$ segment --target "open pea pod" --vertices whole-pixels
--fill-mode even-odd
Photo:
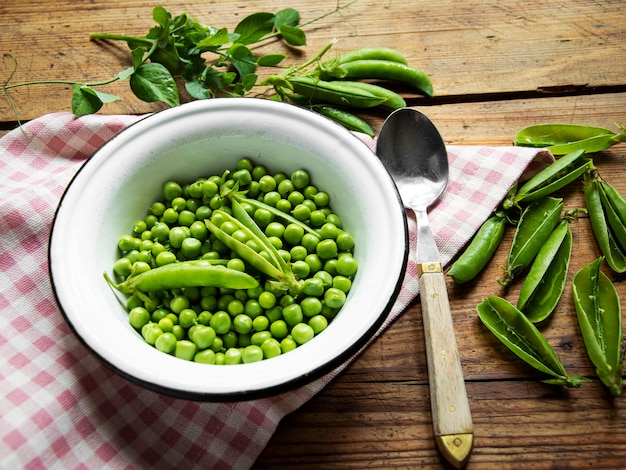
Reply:
[[[547,196],[534,201],[523,211],[516,229],[508,257],[504,277],[497,279],[500,284],[506,286],[510,284],[514,278],[526,269],[531,263],[548,238],[560,219],[563,206],[563,198],[556,198]]]
[[[600,152],[618,143],[626,141],[626,130],[625,126],[620,127],[621,132],[617,133],[605,128],[572,124],[549,123],[529,126],[524,128],[516,134],[513,145],[546,148],[556,155],[565,155],[576,150],[583,150],[587,153]]]
[[[553,377],[543,382],[558,385],[562,385],[570,387],[578,387],[589,379],[578,376],[570,376],[550,345],[532,322],[518,309],[506,300],[495,295],[487,298],[475,308],[482,323],[509,349],[528,364],[543,373]]]
[[[546,243],[542,246],[533,262],[521,288],[517,304],[517,308],[522,311],[531,322],[535,323],[545,320],[552,313],[563,293],[567,277],[572,248],[572,236],[568,220],[563,218],[550,235]]]
[[[586,151],[582,150],[577,150],[566,155],[546,167],[535,175],[521,186],[512,198],[507,198],[503,203],[503,207],[507,209],[522,202],[528,203],[551,194],[564,187],[577,179],[590,170],[594,169],[593,162],[591,159],[584,157]]]
[[[619,298],[612,281],[599,269],[604,258],[600,257],[577,272],[572,280],[573,296],[579,324],[587,352],[590,359],[596,368],[597,375],[614,396],[622,395],[624,388],[624,382],[622,378],[622,370],[623,352],[622,348],[623,334],[621,312]]]
[[[617,273],[622,273],[626,272],[626,255],[617,242],[613,233],[609,226],[602,200],[600,183],[597,178],[587,177],[584,183],[584,196],[590,222],[594,236],[598,245],[610,268]]]

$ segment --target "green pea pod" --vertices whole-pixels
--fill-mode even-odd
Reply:
[[[214,287],[236,289],[245,289],[257,287],[259,282],[247,273],[228,268],[221,265],[216,265],[207,260],[193,260],[167,264],[138,274],[129,276],[123,283],[114,284],[105,272],[104,276],[108,283],[122,293],[131,294],[141,292],[146,293],[188,287]]]
[[[622,133],[618,134],[608,129],[598,127],[569,124],[541,124],[527,127],[519,131],[514,140],[514,145],[546,148],[556,155],[564,155],[577,150],[583,150],[587,153],[600,152],[620,142],[626,141],[626,128],[620,127]]]
[[[601,188],[613,208],[615,212],[622,222],[623,225],[626,225],[626,200],[622,194],[618,191],[611,185],[602,180],[599,180]]]
[[[543,381],[547,383],[572,387],[578,387],[588,379],[577,376],[569,376],[564,367],[552,348],[532,322],[519,310],[505,299],[496,296],[492,296],[487,298],[481,303],[476,308],[480,320],[504,345],[525,362],[539,371],[554,378]]]
[[[617,273],[621,273],[626,272],[626,256],[619,247],[608,225],[605,214],[600,193],[600,184],[598,180],[594,178],[588,178],[584,184],[584,196],[587,209],[592,230],[597,243],[610,268]]]
[[[327,117],[350,130],[360,132],[373,137],[375,134],[367,122],[360,118],[344,110],[328,106],[315,106],[311,109]]]
[[[385,98],[374,95],[364,90],[352,87],[350,85],[339,82],[330,82],[310,77],[299,76],[290,78],[286,81],[293,87],[294,91],[304,96],[315,103],[322,103],[342,106],[354,108],[368,108],[380,105],[385,102]]]
[[[611,230],[617,244],[623,253],[626,253],[626,226],[622,220],[622,219],[609,199],[601,183],[599,194],[600,192],[601,203],[603,208],[607,223]],[[625,213],[623,217],[626,217]]]
[[[433,97],[433,89],[431,79],[422,71],[401,63],[385,60],[377,60],[365,59],[363,60],[357,60],[345,63],[336,68],[342,72],[343,76],[337,78],[342,78],[347,80],[370,79],[376,79],[392,81],[404,84],[430,97]]]
[[[524,313],[531,322],[535,323],[545,320],[553,311],[562,295],[566,281],[572,249],[572,236],[568,220],[563,219],[552,232],[546,242],[539,251],[533,262],[521,288],[517,304],[517,308]]]
[[[368,47],[357,49],[341,54],[335,59],[332,60],[337,64],[341,64],[358,60],[386,60],[401,63],[407,65],[407,61],[403,54],[394,49],[385,47]]]
[[[476,233],[465,250],[453,264],[447,273],[457,284],[465,283],[473,279],[481,272],[492,257],[497,249],[503,237],[506,224],[506,220],[503,212],[498,212],[485,221]]]
[[[547,196],[534,201],[523,211],[516,229],[514,237],[509,253],[504,277],[497,280],[501,285],[508,286],[512,280],[529,266],[556,226],[560,219],[563,206],[563,198],[555,198]]]
[[[623,334],[620,304],[618,294],[612,282],[599,268],[604,258],[600,257],[576,273],[572,282],[573,296],[579,324],[587,352],[590,359],[596,368],[597,375],[614,396],[621,396],[625,387],[622,378],[622,368],[623,352],[622,348]]]
[[[397,93],[381,86],[365,82],[349,81],[343,81],[339,83],[347,84],[352,87],[363,90],[385,99],[385,100],[380,106],[380,107],[391,110],[399,109],[406,107],[406,101]],[[336,83],[331,81],[330,83]]]
[[[581,176],[586,172],[593,168],[593,164],[592,159],[584,158],[585,150],[578,150],[567,155],[559,159],[539,172],[521,186],[513,198],[507,202],[502,203],[505,208],[518,204],[523,201],[530,202],[549,195],[569,184]]]

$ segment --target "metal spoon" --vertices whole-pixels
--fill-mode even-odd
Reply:
[[[463,467],[469,458],[473,443],[473,425],[453,327],[445,281],[439,254],[428,220],[427,210],[441,195],[447,185],[449,171],[447,153],[443,140],[432,122],[421,112],[408,108],[403,108],[393,112],[385,121],[378,138],[376,153],[393,177],[405,205],[415,212],[418,225],[418,240],[417,259],[428,368],[433,425],[436,442],[444,457],[457,468]]]

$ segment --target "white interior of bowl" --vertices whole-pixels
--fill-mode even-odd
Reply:
[[[67,190],[58,209],[50,242],[50,272],[58,302],[77,335],[98,355],[121,373],[147,385],[177,393],[209,396],[252,394],[270,389],[280,391],[281,385],[298,382],[348,351],[367,334],[389,307],[403,273],[407,247],[404,212],[392,181],[375,155],[348,131],[320,116],[289,105],[256,99],[216,99],[191,103],[155,114],[131,126],[105,145],[84,165]],[[325,331],[306,344],[287,354],[257,363],[234,366],[212,366],[185,361],[162,353],[147,344],[129,324],[121,299],[104,281],[103,272],[109,272],[118,256],[116,245],[121,234],[128,233],[135,221],[144,217],[151,203],[160,198],[160,184],[169,179],[191,181],[198,177],[220,174],[244,155],[266,165],[272,172],[308,169],[315,185],[329,193],[332,207],[357,241],[355,256],[359,262],[359,269],[345,307]]]

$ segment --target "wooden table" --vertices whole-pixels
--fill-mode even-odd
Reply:
[[[340,52],[364,46],[393,46],[405,54],[412,65],[423,69],[433,80],[436,96],[433,100],[406,93],[409,104],[429,114],[449,144],[509,145],[516,132],[526,125],[549,122],[576,123],[614,128],[615,123],[626,124],[626,2],[617,0],[475,1],[361,0],[339,14],[328,16],[307,29],[309,42],[298,61],[307,59],[333,38],[340,39],[333,50]],[[542,377],[511,354],[478,322],[474,307],[484,296],[494,294],[516,299],[519,283],[506,291],[494,281],[507,254],[503,248],[477,281],[461,287],[449,284],[454,321],[475,427],[475,448],[467,469],[623,468],[626,457],[626,398],[612,399],[596,379],[579,389],[567,390],[540,383]],[[435,448],[432,432],[420,305],[416,304],[405,312],[350,367],[304,407],[285,418],[256,464],[256,468],[426,468],[449,468]],[[12,82],[48,79],[100,80],[130,65],[128,52],[123,46],[103,45],[88,41],[89,32],[144,34],[152,24],[150,3],[143,1],[5,0],[0,7],[0,51],[16,55],[20,64]],[[276,0],[270,1],[168,2],[167,8],[175,14],[187,11],[206,23],[231,28],[248,13],[292,7],[300,11],[304,22],[335,8],[336,0]],[[570,373],[595,377],[577,328],[569,284],[553,318],[540,327]],[[25,88],[11,93],[23,122],[50,112],[69,110],[70,96],[67,86]],[[626,145],[619,145],[594,157],[606,179],[626,194]],[[569,276],[599,255],[585,216],[572,226],[575,248]],[[135,100],[125,82],[106,89],[124,99],[103,108],[102,113],[145,113],[162,108]],[[16,118],[4,99],[0,99],[0,133],[16,128]],[[579,186],[563,192],[568,208],[583,205]],[[626,303],[625,277],[613,275],[622,303]],[[379,130],[384,114],[364,115]],[[13,63],[5,57],[0,69],[4,81]],[[275,42],[266,49],[279,52],[284,47]],[[510,243],[512,233],[509,229],[503,244]]]

